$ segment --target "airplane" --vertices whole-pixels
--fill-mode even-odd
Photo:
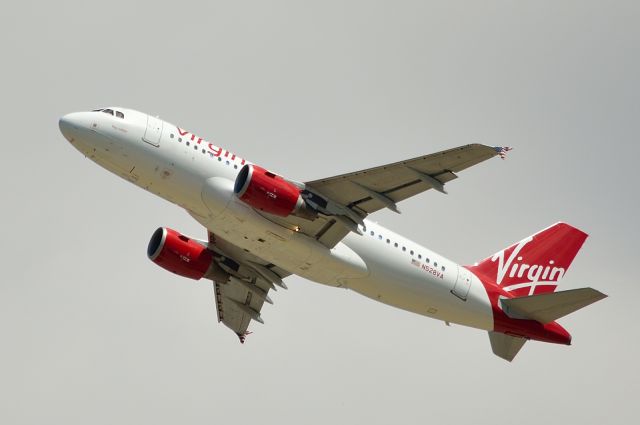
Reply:
[[[148,258],[159,266],[185,278],[212,280],[218,321],[230,328],[244,344],[251,321],[264,323],[261,313],[264,303],[273,304],[269,291],[287,287],[283,279],[293,274],[324,285],[349,289],[379,302],[445,322],[487,330],[494,355],[511,362],[527,340],[570,345],[572,337],[556,320],[607,296],[592,288],[555,291],[588,235],[561,221],[472,265],[460,265],[366,218],[382,208],[399,213],[398,202],[431,189],[446,194],[445,184],[457,178],[459,172],[496,156],[504,158],[510,148],[471,144],[399,162],[304,183],[276,174],[184,129],[145,113],[119,106],[66,114],[59,121],[60,132],[72,146],[97,164],[128,181],[185,209],[195,220],[207,229],[207,240],[191,238],[164,226],[152,233],[147,249]]]

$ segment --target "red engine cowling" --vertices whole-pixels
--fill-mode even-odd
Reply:
[[[181,234],[174,230],[167,228],[158,228],[154,233],[150,239],[147,251],[148,258],[156,264],[163,268],[181,276],[197,280],[201,279],[208,271],[218,265],[213,262],[213,253],[200,243]]]
[[[275,215],[283,217],[294,215],[309,219],[315,218],[317,213],[307,205],[301,195],[301,189],[292,183],[277,175],[253,164],[247,164],[239,172],[234,185],[234,192],[239,199],[256,209]]]

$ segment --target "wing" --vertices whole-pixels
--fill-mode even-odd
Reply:
[[[306,183],[307,187],[347,207],[364,215],[386,208],[398,211],[396,203],[432,188],[444,193],[444,184],[456,178],[456,173],[500,154],[503,149],[477,144],[471,144],[412,159]]]
[[[495,156],[503,157],[512,148],[494,147],[477,144],[471,144],[420,157],[359,171],[304,183],[303,197],[321,214],[314,221],[292,216],[282,218],[264,214],[267,218],[283,226],[297,230],[319,241],[329,247],[333,247],[350,231],[358,232],[357,225],[369,214],[384,208],[399,212],[397,203],[432,188],[446,194],[444,184],[458,177],[456,173]]]
[[[251,320],[264,323],[260,313],[265,302],[270,304],[274,304],[268,294],[269,290],[275,290],[275,285],[287,288],[281,279],[289,274],[281,269],[265,262],[232,244],[209,233],[209,248],[216,253],[215,260],[228,275],[213,281],[214,294],[217,311],[218,320],[238,335],[240,341],[244,343]]]

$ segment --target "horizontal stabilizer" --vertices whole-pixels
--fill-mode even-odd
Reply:
[[[506,315],[515,319],[532,319],[544,324],[552,322],[582,308],[607,297],[608,296],[592,288],[581,288],[571,290],[534,295],[508,299],[501,299],[500,302],[502,308]]]
[[[510,362],[512,361],[527,340],[524,338],[512,336],[497,332],[490,331],[488,332],[492,349],[494,354]]]

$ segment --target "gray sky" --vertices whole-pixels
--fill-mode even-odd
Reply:
[[[640,389],[637,248],[639,207],[637,177],[640,83],[640,7],[636,1],[427,2],[321,1],[178,2],[170,9],[153,2],[60,2],[11,2],[3,7],[0,116],[4,127],[2,222],[0,305],[0,424],[215,423],[444,423],[622,423],[631,418]],[[471,263],[561,219],[591,234],[562,284],[562,289],[593,286],[611,297],[560,321],[574,336],[572,347],[529,342],[511,365],[492,355],[486,332],[442,323],[377,303],[355,294],[290,277],[287,291],[278,291],[244,347],[231,332],[217,323],[210,284],[176,277],[146,260],[146,244],[156,226],[166,225],[200,238],[206,233],[182,210],[121,180],[81,156],[60,136],[56,122],[63,113],[116,104],[159,115],[262,165],[302,181],[378,165],[473,142],[516,147],[506,162],[494,159],[464,173],[450,185],[448,197],[432,191],[402,203],[403,216],[380,212],[372,218],[460,263]]]

